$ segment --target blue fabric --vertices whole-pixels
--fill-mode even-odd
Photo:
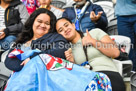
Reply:
[[[77,32],[78,31],[80,31],[80,28],[79,19],[81,15],[80,16],[81,12],[81,9],[77,9],[77,15],[78,19],[77,17],[75,24]]]
[[[45,66],[41,60],[39,56],[36,56],[27,63],[20,72],[15,72],[11,77],[8,82],[7,87],[5,91],[84,91],[87,86],[96,75],[96,72],[91,71],[77,65],[73,65],[73,69],[70,71],[66,69],[62,69],[57,71],[51,71],[47,70]]]
[[[117,0],[115,8],[115,13],[117,16],[130,15],[136,15],[136,3],[133,2],[136,2],[136,0]]]
[[[47,34],[46,34],[40,38],[36,40],[33,40],[31,46],[32,44],[32,49],[38,49],[44,52],[44,53],[52,55],[56,57],[60,57],[61,58],[66,59],[64,53],[67,49],[68,51],[69,46],[69,42],[61,35],[57,33],[49,33]]]
[[[130,53],[129,52],[129,57],[133,62],[133,70],[136,70],[136,15],[132,16],[118,16],[117,18],[118,22],[117,20],[118,33],[119,35],[123,35],[129,37],[131,40],[131,42],[133,46],[131,46]]]
[[[16,55],[19,60],[23,61],[31,56],[36,52],[36,53],[40,53],[41,51],[36,49],[34,50],[28,50],[27,52],[17,55]]]
[[[4,39],[0,40],[0,45],[2,49],[6,51],[7,50],[9,49],[12,44],[16,39],[16,36],[10,35],[8,37],[7,35]]]
[[[81,17],[77,20],[79,20],[79,24],[80,28],[79,30],[85,33],[87,28],[88,30],[89,31],[94,28],[101,28],[103,31],[106,27],[108,22],[107,19],[107,18],[105,13],[101,7],[101,6],[94,4],[93,5],[90,1],[89,4],[87,7],[80,16]],[[76,9],[73,8],[75,7],[69,7],[71,8],[66,8],[65,11],[64,11],[62,16],[65,17],[69,18],[74,24],[76,21],[76,15],[77,17],[76,13]],[[94,14],[98,14],[98,12],[103,11],[101,18],[97,21],[97,23],[92,22],[90,18],[90,12],[93,11],[96,13]]]

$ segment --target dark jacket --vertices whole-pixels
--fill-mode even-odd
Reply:
[[[58,57],[65,59],[65,57],[64,53],[69,47],[69,43],[62,35],[55,33],[49,33],[40,38],[36,40],[33,40],[31,44],[32,48],[32,49],[36,49],[36,48],[41,50],[42,51],[41,53],[44,53],[49,54],[53,56]],[[18,60],[20,59],[14,58],[9,58],[7,54],[7,56],[5,61],[5,65],[8,69],[16,71],[19,71],[24,67],[20,65],[22,61]],[[37,55],[40,54],[40,53],[34,53],[33,56],[29,57],[32,58]],[[9,53],[8,54],[13,50],[15,49],[10,49]]]
[[[23,27],[23,25],[29,16],[29,15],[25,6],[20,0],[13,0],[10,4],[6,9],[5,12],[5,17],[4,15],[5,21],[5,25],[6,27],[4,31],[6,35],[16,35],[21,32],[21,31]]]
[[[80,18],[77,20],[79,20],[79,24],[80,28],[79,30],[83,31],[81,32],[86,32],[86,29],[88,29],[88,31],[94,28],[101,28],[103,30],[105,29],[108,23],[106,15],[101,7],[101,6],[94,4],[93,4],[89,1],[87,1],[85,5],[83,7],[81,13],[82,11]],[[75,23],[77,19],[76,6],[77,5],[72,6],[74,7],[66,8],[63,14],[63,17],[67,17],[68,18],[74,23]],[[90,18],[90,12],[93,11],[96,13],[94,14],[98,14],[99,11],[103,11],[103,13],[100,18],[96,23],[92,22]]]

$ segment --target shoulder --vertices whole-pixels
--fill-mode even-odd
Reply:
[[[49,42],[57,42],[61,41],[68,42],[63,36],[57,33],[50,33],[46,34],[42,37],[37,40],[38,41],[42,40],[42,42],[48,41]]]
[[[102,32],[104,31],[98,28],[95,28],[91,30],[90,29],[89,33],[95,33]]]
[[[74,10],[74,7],[69,7],[64,10],[66,11],[70,11]]]
[[[61,35],[57,33],[51,33],[52,37],[53,40],[58,41],[63,41],[67,42],[67,40]]]
[[[96,28],[89,31],[89,32],[92,37],[98,40],[99,40],[104,36],[109,34],[106,33],[102,30],[98,28]],[[86,33],[85,34],[86,36]]]

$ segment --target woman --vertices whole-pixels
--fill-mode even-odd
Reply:
[[[106,33],[99,29],[94,29],[89,32],[88,31],[87,29],[86,33],[87,32],[84,37],[84,34],[80,33],[75,30],[75,26],[69,19],[65,18],[61,18],[57,20],[56,27],[57,32],[62,35],[69,41],[72,43],[72,54],[69,50],[65,52],[66,59],[72,62],[77,64],[81,64],[85,62],[86,61],[88,61],[90,66],[91,66],[93,71],[96,71],[104,73],[110,78],[113,90],[114,91],[125,91],[125,86],[122,78],[118,72],[116,67],[111,58],[115,58],[119,56],[120,53],[118,49],[115,44]],[[118,84],[119,83],[121,84]]]
[[[61,47],[59,46],[60,44],[61,43],[65,45],[66,44],[67,46],[68,42],[64,37],[57,33],[54,32],[56,32],[55,27],[56,19],[55,15],[51,12],[45,9],[41,8],[33,12],[28,19],[25,24],[24,29],[21,33],[17,39],[19,39],[15,42],[14,46],[10,49],[9,53],[15,49],[16,48],[20,49],[25,52],[30,50],[33,49],[38,49],[45,53],[52,55],[56,57],[64,58],[65,59],[64,51],[68,50],[67,49],[65,46],[64,48],[61,44]],[[19,71],[21,70],[24,65],[25,64],[30,60],[28,59],[27,59],[22,62],[16,58],[15,59],[9,58],[7,55],[5,62],[6,67],[10,69],[10,70]],[[37,53],[33,54],[36,55],[36,54]]]

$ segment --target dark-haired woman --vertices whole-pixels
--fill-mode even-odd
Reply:
[[[69,50],[65,52],[66,58],[68,60],[72,62],[77,64],[81,64],[85,62],[86,61],[88,61],[89,65],[91,66],[93,71],[101,72],[104,73],[110,78],[112,86],[112,90],[115,91],[125,91],[125,86],[122,78],[118,72],[116,67],[111,58],[115,58],[119,56],[120,53],[118,49],[115,45],[115,44],[106,33],[99,29],[94,29],[90,31],[91,32],[85,31],[88,33],[84,34],[80,33],[75,30],[75,26],[69,19],[65,18],[61,18],[57,20],[56,26],[57,32],[65,37],[66,39],[72,43],[72,54]]]
[[[25,52],[26,51],[28,51],[32,49],[38,49],[45,53],[52,55],[56,57],[64,58],[65,59],[64,51],[68,50],[67,49],[67,48],[63,46],[64,45],[66,44],[67,46],[68,42],[62,35],[61,35],[57,33],[56,32],[55,28],[56,18],[54,14],[50,11],[42,8],[33,12],[30,16],[26,22],[24,26],[24,30],[21,33],[17,39],[17,40],[14,45],[9,52],[9,53],[15,49],[16,48],[20,49]],[[19,60],[16,58],[12,59],[7,56],[5,62],[6,67],[11,70],[18,71],[20,71],[24,65],[25,64],[30,60],[28,59],[24,60],[23,62]],[[60,46],[60,43],[63,44]],[[37,53],[33,54],[36,55]]]

